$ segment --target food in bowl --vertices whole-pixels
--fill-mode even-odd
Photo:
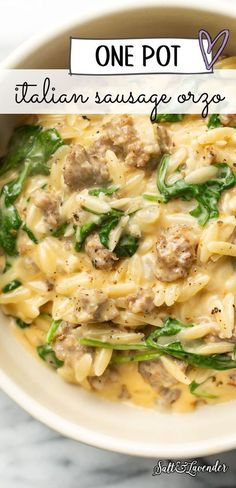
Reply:
[[[42,359],[54,367],[62,378],[113,400],[126,400],[149,407],[158,406],[176,411],[188,411],[201,404],[219,402],[236,398],[235,268],[236,250],[235,238],[236,214],[235,129],[236,119],[234,115],[212,115],[205,119],[200,116],[161,114],[152,125],[148,116],[132,115],[46,115],[32,116],[15,129],[0,167],[1,201],[0,243],[1,283],[0,305],[4,313],[12,317],[16,326]]]

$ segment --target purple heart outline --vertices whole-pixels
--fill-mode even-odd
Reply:
[[[218,33],[216,37],[212,40],[210,35],[206,30],[202,29],[201,29],[198,34],[198,38],[201,51],[205,65],[207,70],[210,70],[219,57],[223,51],[228,41],[230,32],[229,33],[229,29],[224,29]],[[209,64],[208,60],[206,54],[210,54],[213,48],[216,43],[223,35],[223,40],[221,45],[213,58]],[[208,46],[206,51],[205,47],[203,42],[204,38],[208,40]]]

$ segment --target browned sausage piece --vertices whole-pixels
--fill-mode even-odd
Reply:
[[[63,170],[63,174],[65,183],[71,191],[78,191],[95,185],[99,185],[107,183],[110,179],[110,178],[107,166],[103,159],[99,160],[99,158],[90,156],[89,149],[87,152],[84,147],[78,144],[78,145],[73,146],[70,152],[67,156],[65,162]],[[94,151],[93,147],[90,151]]]
[[[171,282],[187,276],[196,257],[196,242],[191,231],[187,226],[181,225],[174,225],[161,233],[158,239],[156,248],[157,254],[157,267],[156,272],[157,278],[161,281]]]
[[[103,246],[100,241],[99,237],[97,233],[93,233],[85,239],[85,251],[91,260],[94,267],[98,269],[111,270],[114,265],[119,258],[111,251]]]
[[[155,307],[153,300],[154,300],[154,295],[152,291],[153,290],[141,288],[140,286],[140,288],[137,293],[128,297],[128,305],[131,312],[136,313],[148,313],[152,312]]]
[[[175,387],[177,384],[177,380],[168,373],[165,369],[160,360],[146,361],[140,362],[138,366],[139,372],[145,381],[149,383],[158,393],[157,402],[158,404],[163,406],[168,407],[178,400],[181,394],[181,390]],[[177,363],[182,366],[182,370],[186,370],[186,364],[180,361],[176,360]]]
[[[176,379],[171,376],[165,369],[160,360],[155,360],[151,361],[142,361],[138,364],[138,368],[139,372],[145,381],[149,383],[152,387],[157,388],[162,387],[160,386],[169,387],[174,385],[177,383]]]
[[[221,114],[223,115],[219,115],[219,117],[220,121],[223,126],[236,126],[236,114]]]
[[[160,155],[160,149],[157,138],[157,134],[155,128],[147,117],[137,117],[134,119],[128,115],[123,115],[118,117],[114,117],[110,122],[104,125],[105,134],[107,138],[111,143],[111,148],[117,155],[124,159],[125,163],[129,166],[140,168],[147,168],[151,169],[156,166]]]
[[[173,149],[173,143],[171,138],[170,133],[167,128],[162,125],[157,125],[157,129],[156,127],[157,133],[158,141],[160,149],[161,156],[167,153],[170,155]]]
[[[44,215],[46,221],[51,228],[54,228],[58,226],[59,222],[59,200],[56,196],[51,193],[47,191],[41,189],[36,191],[33,197],[33,201],[36,206],[41,209]]]
[[[81,328],[74,324],[68,323],[70,322],[63,321],[60,325],[57,331],[55,338],[53,342],[53,349],[58,359],[65,361],[66,364],[72,366],[84,353],[92,351],[92,348],[90,348],[80,345],[79,340],[79,329]]]
[[[159,393],[160,397],[158,402],[161,406],[165,407],[169,407],[179,399],[181,394],[181,390],[178,388],[169,388],[161,387]]]
[[[75,313],[78,323],[85,323],[94,321],[99,322],[108,321],[114,319],[118,315],[118,311],[115,305],[114,300],[108,298],[106,293],[104,291],[96,289],[79,289],[77,295],[75,299]]]

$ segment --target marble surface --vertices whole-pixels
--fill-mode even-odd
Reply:
[[[194,479],[186,474],[163,474],[152,478],[152,470],[157,460],[132,457],[104,451],[84,445],[63,437],[52,431],[32,418],[3,393],[0,393],[0,488],[91,488],[95,486],[99,488],[111,487],[118,488],[127,488],[133,486],[137,488],[152,487],[166,488],[170,486],[177,488],[193,488],[198,487],[221,488],[236,487],[236,451],[234,451],[198,460],[200,464],[212,464],[218,458],[229,466],[227,474],[198,474]],[[62,13],[59,0],[0,0],[0,61],[23,41],[32,35],[49,28],[52,23],[61,23]],[[94,0],[67,0],[67,9],[63,13],[63,20],[71,18],[83,10],[95,9],[99,10],[100,1]]]
[[[62,437],[49,429],[32,418],[4,394],[0,392],[0,488],[95,488],[129,488],[134,485],[136,488],[151,487],[167,488],[171,486],[178,488],[224,488],[235,487],[236,472],[235,459],[236,451],[199,459],[199,464],[213,464],[217,458],[228,465],[230,470],[225,474],[199,474],[194,479],[186,474],[163,474],[152,478],[152,471],[157,459],[147,459],[134,457],[113,453],[90,447]]]

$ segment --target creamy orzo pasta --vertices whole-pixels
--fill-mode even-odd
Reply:
[[[158,115],[156,122],[152,124],[148,116],[116,115],[97,116],[57,115],[33,116],[15,129],[0,167],[1,198],[0,203],[1,286],[0,303],[4,313],[11,316],[22,334],[44,360],[54,367],[62,378],[111,399],[121,399],[147,406],[157,405],[179,411],[189,410],[200,404],[229,400],[236,397],[236,337],[235,314],[236,270],[236,116],[212,115],[206,120],[199,116]]]

